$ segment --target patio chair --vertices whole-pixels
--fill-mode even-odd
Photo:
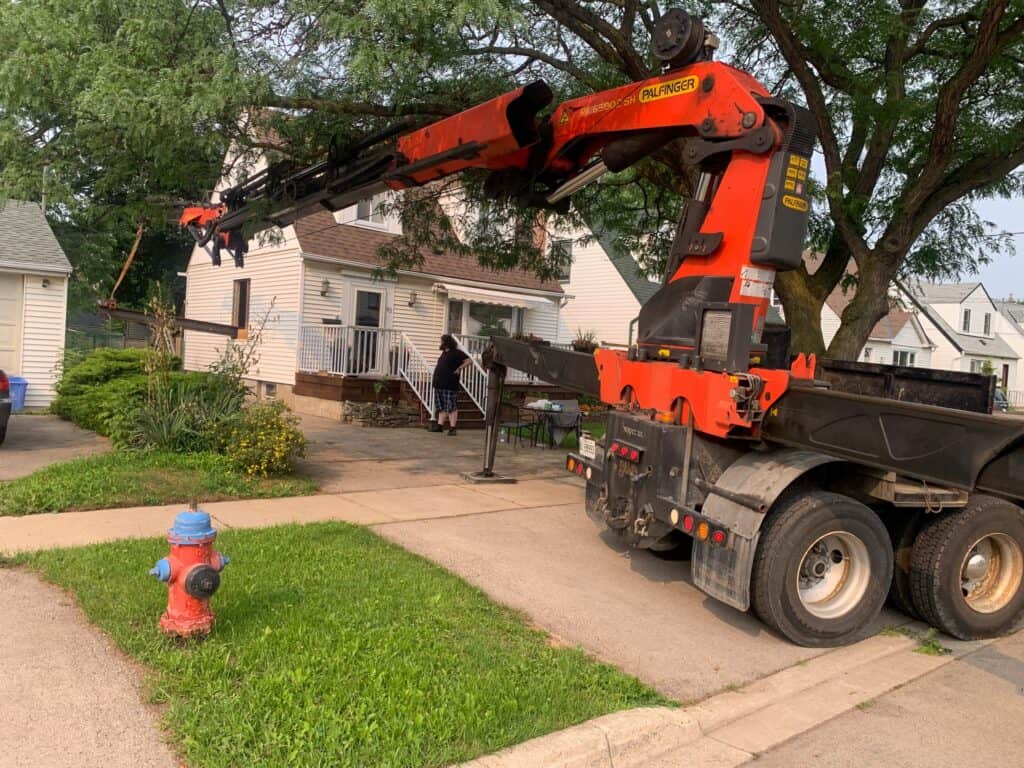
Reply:
[[[561,410],[546,414],[546,420],[549,427],[549,438],[551,447],[560,445],[568,434],[575,433],[578,446],[582,428],[582,413],[577,399],[570,400],[553,400],[552,405],[561,406]]]
[[[537,431],[538,423],[535,417],[524,413],[520,407],[512,403],[502,403],[499,408],[499,429],[504,430],[508,437],[508,442],[513,443],[513,435],[517,447],[524,437],[529,437],[530,445],[535,445],[537,440]]]

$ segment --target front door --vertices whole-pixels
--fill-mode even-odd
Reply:
[[[382,373],[380,369],[382,335],[380,331],[384,309],[384,292],[375,290],[355,289],[353,326],[351,330],[350,353],[350,372],[357,375],[376,375]]]
[[[20,352],[23,282],[23,276],[14,274],[0,273],[0,369],[11,375],[19,375],[21,371],[21,356]]]

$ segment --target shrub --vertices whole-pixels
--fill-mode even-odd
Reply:
[[[92,430],[104,435],[110,435],[113,419],[137,406],[144,398],[147,388],[147,376],[139,373],[132,373],[118,378],[111,379],[92,386],[76,387],[77,394],[60,394],[54,401],[51,407],[53,411],[83,428]]]
[[[114,417],[110,435],[115,444],[121,447],[158,448],[182,453],[214,450],[222,451],[224,447],[224,436],[232,421],[240,413],[244,399],[245,390],[226,377],[214,374],[190,372],[174,372],[153,378],[146,396]]]
[[[287,473],[293,470],[295,460],[305,455],[305,438],[298,426],[298,420],[279,400],[249,405],[244,409],[230,431],[225,453],[236,468],[251,476],[264,476]]]

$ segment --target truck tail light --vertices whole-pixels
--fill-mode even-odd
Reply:
[[[687,514],[683,518],[682,522],[682,526],[684,531],[689,534],[693,531],[695,521],[692,515]]]
[[[567,469],[571,472],[575,471],[575,467],[576,463],[572,457],[567,458]]]
[[[708,523],[703,521],[698,524],[696,531],[696,538],[702,541],[706,540],[708,538],[710,531],[710,527]]]
[[[639,459],[639,451],[635,449],[631,450],[629,457],[631,461],[638,461]]]
[[[726,539],[726,535],[724,531],[720,530],[715,530],[711,535],[710,539],[712,543],[720,545],[724,543]]]
[[[5,395],[9,395],[10,389],[9,380],[7,376],[4,372],[0,371],[0,394]]]
[[[610,451],[614,453],[617,453],[619,449],[619,443],[617,442],[613,442],[610,447]]]

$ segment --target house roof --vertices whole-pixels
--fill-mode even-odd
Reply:
[[[914,323],[914,313],[894,307],[876,323],[869,334],[869,339],[892,341],[904,328],[909,323]],[[844,290],[841,284],[837,284],[826,300],[829,307],[841,318],[844,310],[852,300],[855,293],[855,289]],[[931,343],[923,329],[914,328],[921,331],[925,341]]]
[[[354,262],[374,268],[385,266],[378,253],[379,246],[396,239],[399,235],[350,224],[338,224],[330,211],[319,211],[295,221],[294,226],[301,250],[304,254],[347,262]],[[558,281],[540,279],[534,274],[524,269],[496,270],[481,266],[476,260],[446,252],[437,253],[427,248],[420,249],[422,261],[419,265],[411,267],[407,271],[438,277],[466,280],[498,286],[541,290],[553,293],[564,293]]]
[[[39,204],[34,202],[0,201],[0,240],[3,244],[0,254],[0,268],[25,272],[70,274],[72,268],[51,229]]]
[[[612,264],[617,270],[631,292],[641,305],[645,303],[660,289],[661,285],[650,280],[639,271],[639,265],[629,252],[616,246],[615,241],[615,233],[602,228],[593,227],[592,229],[600,245]]]
[[[949,284],[930,283],[915,281],[908,285],[909,289],[919,298],[928,303],[937,304],[961,303],[965,299],[980,286],[981,282]]]
[[[999,312],[1015,327],[1017,331],[1024,335],[1024,305],[1013,301],[1002,300],[993,302]]]
[[[959,284],[949,286],[921,283],[914,284],[912,289],[901,283],[897,283],[903,292],[957,349],[963,353],[984,357],[995,357],[1015,360],[1019,357],[1007,343],[997,335],[991,338],[968,335],[958,332],[946,322],[924,297],[929,295],[943,297],[960,295],[961,299],[939,298],[933,303],[958,303],[976,289],[981,283]],[[932,289],[945,287],[960,290],[936,291]]]

